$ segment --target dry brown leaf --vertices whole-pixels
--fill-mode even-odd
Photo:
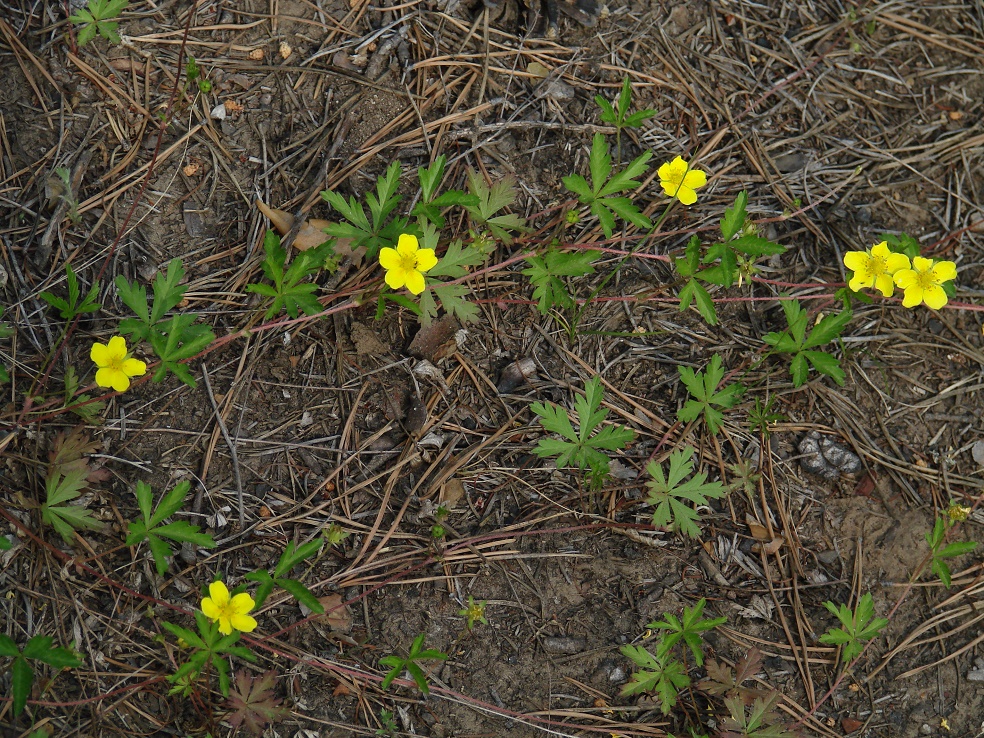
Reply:
[[[325,220],[313,218],[306,220],[301,227],[293,243],[294,248],[302,251],[318,247],[330,238],[325,232],[330,222]],[[286,235],[292,228],[294,221],[294,216],[289,212],[279,209],[270,207],[258,199],[256,203],[257,209],[270,220],[273,227],[281,236]],[[351,239],[338,238],[335,242],[335,254],[340,257],[347,257],[352,256]]]

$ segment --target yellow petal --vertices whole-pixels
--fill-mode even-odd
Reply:
[[[917,281],[917,273],[912,269],[904,269],[895,273],[893,276],[896,285],[903,289],[907,289]]]
[[[406,287],[412,294],[417,295],[421,294],[425,288],[425,281],[423,276],[419,271],[411,270],[406,273]]]
[[[691,189],[683,185],[681,185],[677,194],[679,201],[683,204],[688,206],[694,204],[697,200],[697,196],[693,189]]]
[[[231,635],[233,628],[231,620],[229,617],[223,616],[218,619],[219,627],[219,632],[223,635]]]
[[[384,278],[387,285],[392,289],[396,290],[401,288],[406,284],[407,274],[408,274],[407,270],[400,268],[396,268],[387,271]]]
[[[935,310],[942,308],[947,302],[947,296],[943,288],[937,285],[933,285],[923,291],[923,300],[927,306]]]
[[[113,387],[113,380],[116,373],[115,370],[108,368],[101,368],[97,370],[95,378],[96,383],[99,387],[108,388]]]
[[[420,249],[416,252],[417,262],[417,269],[421,272],[425,272],[433,268],[438,262],[438,260],[433,249]]]
[[[102,367],[109,364],[108,347],[105,345],[97,342],[92,345],[90,352],[90,358],[97,366]]]
[[[921,256],[915,256],[912,261],[913,269],[921,273],[927,272],[932,268],[933,264],[932,260]]]
[[[850,251],[844,255],[843,260],[845,267],[857,273],[865,270],[869,257],[864,251]]]
[[[230,617],[232,627],[239,631],[248,633],[253,631],[257,626],[257,621],[251,616],[243,614],[235,614]]]
[[[229,591],[225,584],[220,580],[215,580],[209,586],[209,594],[212,600],[219,608],[223,608],[229,603],[230,599]]]
[[[419,245],[417,237],[411,234],[401,234],[398,239],[397,249],[402,251],[400,253],[406,253],[399,247],[404,247],[405,249],[409,249],[411,253],[418,249]]]
[[[903,302],[903,307],[911,308],[920,304],[923,300],[923,289],[915,283],[905,290]]]
[[[875,288],[879,290],[885,298],[891,297],[894,291],[895,284],[891,276],[887,274],[876,276],[874,283]]]
[[[886,258],[886,271],[893,275],[900,270],[912,268],[910,262],[907,256],[903,254],[891,253]]]
[[[231,605],[233,611],[239,614],[244,614],[252,610],[255,604],[254,600],[246,593],[239,593],[232,598]]]
[[[657,173],[661,181],[668,181],[671,177],[673,170],[671,163],[668,162],[664,163],[658,168]]]
[[[126,374],[118,369],[106,370],[112,372],[112,388],[117,392],[124,392],[128,390],[130,385],[130,381]]]
[[[398,241],[396,249],[400,256],[405,257],[411,257],[418,251],[418,243],[416,237],[408,234],[401,234]]]
[[[857,292],[864,288],[871,287],[872,285],[872,278],[867,278],[861,273],[855,273],[854,277],[850,281],[848,285],[852,291]]]
[[[120,336],[113,336],[107,344],[108,354],[111,359],[119,360],[126,356],[127,352],[126,343],[124,338]]]
[[[932,269],[934,280],[940,283],[946,282],[955,279],[957,275],[956,265],[951,261],[939,261],[934,265]]]
[[[140,360],[132,358],[124,360],[121,366],[122,371],[129,377],[136,377],[146,375],[146,363]]]
[[[397,268],[402,264],[402,258],[396,249],[387,247],[380,250],[379,255],[379,262],[381,267],[387,270]]]
[[[884,241],[871,247],[871,254],[877,257],[887,257],[891,253],[889,248],[887,242]]]
[[[214,602],[209,598],[207,597],[202,600],[201,609],[205,616],[212,620],[218,619],[220,610]]]
[[[707,180],[706,173],[697,169],[691,169],[686,174],[683,181],[684,186],[692,189],[696,189],[706,185]]]

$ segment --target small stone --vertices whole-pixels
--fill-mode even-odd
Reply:
[[[570,655],[579,653],[585,649],[586,644],[584,639],[568,637],[548,637],[543,638],[541,642],[544,651],[551,654]]]

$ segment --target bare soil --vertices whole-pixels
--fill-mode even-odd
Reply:
[[[62,2],[5,3],[0,14],[0,286],[12,338],[0,340],[0,363],[11,370],[0,421],[0,531],[14,542],[0,557],[0,630],[20,646],[37,634],[77,648],[84,666],[60,672],[39,666],[25,715],[0,700],[0,734],[75,736],[236,734],[214,680],[189,697],[170,696],[167,678],[187,656],[161,621],[191,628],[205,586],[219,575],[233,587],[254,569],[272,569],[288,543],[314,540],[333,523],[350,535],[291,572],[334,610],[311,618],[281,589],[256,614],[260,627],[242,640],[260,657],[255,665],[234,659],[234,674],[276,673],[274,692],[287,711],[265,736],[382,735],[381,710],[392,711],[397,735],[457,736],[720,735],[724,705],[696,687],[707,669],[686,663],[693,685],[667,716],[654,697],[621,695],[633,667],[618,647],[652,640],[651,622],[707,599],[707,614],[728,620],[705,638],[708,658],[733,665],[755,647],[763,658],[755,686],[780,692],[778,707],[791,730],[802,736],[984,736],[983,553],[953,559],[950,589],[926,569],[926,534],[952,501],[973,510],[953,537],[981,541],[984,420],[981,290],[984,257],[984,11],[979,2],[626,2],[585,28],[562,14],[559,38],[547,38],[541,13],[440,0],[402,3],[206,0],[199,2],[133,2],[122,17],[120,46],[99,39],[78,49]],[[570,336],[571,311],[538,312],[520,260],[471,280],[480,320],[447,328],[421,355],[416,317],[391,305],[376,321],[379,265],[345,261],[338,276],[318,276],[327,317],[257,330],[266,305],[244,287],[262,280],[264,219],[255,200],[312,218],[338,219],[318,194],[323,188],[362,198],[392,161],[400,162],[406,210],[418,195],[414,173],[441,153],[449,159],[447,186],[463,188],[468,168],[492,183],[511,176],[532,232],[492,254],[491,267],[552,241],[609,248],[595,274],[572,283],[583,300],[617,267]],[[57,436],[82,422],[57,404],[69,366],[91,384],[90,346],[111,336],[127,313],[112,284],[119,275],[146,286],[174,258],[182,259],[188,289],[181,307],[212,327],[220,344],[189,363],[198,386],[142,380],[84,424],[99,474],[81,499],[104,525],[66,543],[41,522],[46,463]],[[794,389],[784,358],[764,357],[762,335],[786,327],[777,296],[795,293],[814,318],[838,310],[844,252],[869,247],[884,233],[909,233],[928,255],[958,263],[957,293],[945,310],[903,310],[898,300],[858,304],[842,342],[829,347],[848,374],[843,388],[819,375]],[[621,162],[650,150],[656,165],[680,154],[710,174],[696,206],[674,208],[657,239],[618,267],[640,233],[630,229],[607,242],[594,217],[564,228],[563,214],[575,204],[560,178],[586,172],[592,135],[602,131],[594,96],[615,97],[625,76],[633,82],[633,105],[657,111],[641,128],[621,134]],[[759,261],[756,278],[718,293],[719,326],[677,306],[678,276],[669,263],[694,231],[712,239],[722,212],[743,188],[758,232],[788,247],[784,255]],[[602,377],[609,419],[637,432],[602,489],[532,453],[543,432],[529,405],[540,400],[566,405],[593,375]],[[688,444],[711,479],[735,483],[734,463],[750,459],[761,480],[701,510],[700,540],[652,528],[645,466]],[[188,480],[194,498],[178,517],[202,526],[220,545],[210,550],[185,547],[160,578],[146,549],[123,546],[138,480],[160,493]],[[716,437],[675,417],[687,396],[677,369],[704,367],[714,353],[749,390]],[[823,602],[854,603],[867,592],[889,624],[847,676],[820,635],[837,623]],[[404,675],[384,692],[380,657],[404,653],[419,633],[448,660],[426,663],[432,694],[425,699]],[[860,471],[825,480],[803,469],[800,442],[813,430],[859,456]],[[65,264],[72,264],[86,290],[98,278],[101,309],[69,328],[39,293],[65,294]],[[633,197],[654,218],[666,205],[653,166]],[[765,436],[748,425],[756,398],[783,416]],[[75,177],[76,222],[55,189],[59,166]],[[460,613],[470,596],[485,603],[488,622],[468,629]],[[207,93],[183,82],[189,54],[213,86]],[[500,393],[501,377],[526,358],[536,372]],[[0,699],[11,694],[10,661],[0,657]],[[443,538],[431,534],[439,505],[449,509]],[[439,373],[415,372],[426,357]]]

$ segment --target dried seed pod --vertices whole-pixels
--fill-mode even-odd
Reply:
[[[536,376],[536,364],[532,358],[523,358],[512,362],[505,366],[501,372],[497,388],[498,394],[507,394],[519,387],[525,384]]]
[[[846,447],[830,438],[825,436],[816,431],[811,431],[799,442],[798,449],[801,454],[800,465],[806,472],[827,480],[835,480],[843,474],[854,474],[863,468],[860,458]]]

